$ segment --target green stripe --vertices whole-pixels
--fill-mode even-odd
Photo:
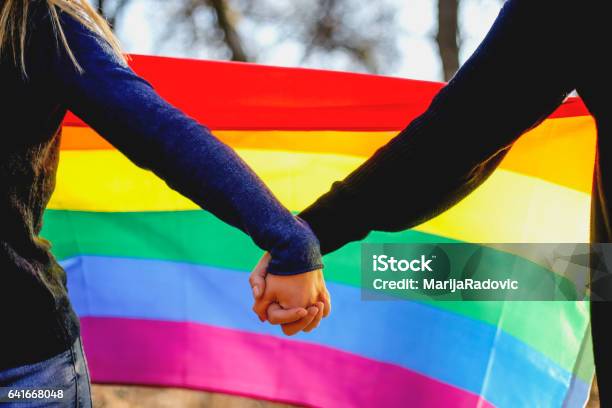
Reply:
[[[45,225],[42,234],[52,242],[54,255],[60,260],[80,255],[92,255],[164,260],[208,265],[245,271],[249,271],[262,253],[244,233],[223,223],[205,211],[109,213],[49,210],[45,214]],[[576,360],[588,322],[588,308],[586,303],[562,302],[427,302],[431,306],[496,325],[547,356],[568,371],[573,371],[587,382],[592,377],[593,367],[588,355],[577,365]],[[352,243],[325,258],[325,276],[328,281],[360,287],[360,243]],[[395,243],[456,242],[445,238],[415,231],[408,231],[400,233],[373,233],[368,237],[367,242]]]

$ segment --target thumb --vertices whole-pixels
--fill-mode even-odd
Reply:
[[[253,270],[250,275],[249,280],[250,285],[252,289],[254,299],[258,299],[262,296],[265,291],[265,278],[267,274],[267,268],[271,258],[269,253],[265,253]]]

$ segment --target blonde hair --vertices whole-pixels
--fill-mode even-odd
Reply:
[[[60,12],[65,12],[91,31],[105,40],[119,59],[125,61],[121,48],[117,39],[105,19],[85,0],[38,0],[45,3],[49,10],[51,21],[56,37],[62,44],[71,60],[79,72],[83,71],[71,50],[60,23]],[[0,39],[0,57],[9,48],[12,52],[14,63],[19,65],[22,72],[26,75],[25,56],[26,38],[27,34],[30,8],[30,3],[34,0],[0,0]]]

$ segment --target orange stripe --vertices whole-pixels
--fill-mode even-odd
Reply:
[[[227,144],[235,148],[255,149],[285,151],[295,151],[315,153],[330,153],[364,157],[368,157],[379,147],[387,143],[398,132],[353,132],[331,131],[213,131],[214,135]],[[61,146],[62,150],[102,150],[115,149],[108,142],[88,127],[64,127]]]
[[[538,178],[591,194],[596,144],[596,130],[594,120],[589,116],[571,118],[563,118],[548,120],[538,127],[519,139],[501,164],[502,168],[529,176]]]

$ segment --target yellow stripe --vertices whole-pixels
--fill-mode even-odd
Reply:
[[[471,242],[587,242],[590,195],[537,179],[500,169],[478,190],[448,212],[418,228],[423,231]],[[109,151],[64,151],[61,158],[56,191],[50,203],[50,208],[90,211],[170,211],[197,209],[196,205],[171,190],[152,173],[139,169],[117,152]],[[294,211],[302,210],[321,194],[327,191],[332,182],[343,177],[360,164],[363,159],[347,156],[303,153],[290,153],[249,150],[239,150],[239,154],[251,165],[287,207]]]
[[[91,211],[163,211],[186,210],[198,208],[195,204],[166,187],[165,183],[152,173],[138,168],[117,151],[109,150],[93,151],[62,151],[61,156],[56,189],[49,206],[54,209],[69,209]],[[319,195],[327,191],[332,182],[342,178],[365,159],[356,157],[321,154],[273,152],[239,149],[238,153],[264,180],[289,209],[302,209]]]
[[[460,203],[436,218],[416,228],[421,231],[469,242],[479,242],[496,243],[511,242],[564,243],[589,242],[590,195],[585,193],[505,170],[498,170],[479,188]]]

